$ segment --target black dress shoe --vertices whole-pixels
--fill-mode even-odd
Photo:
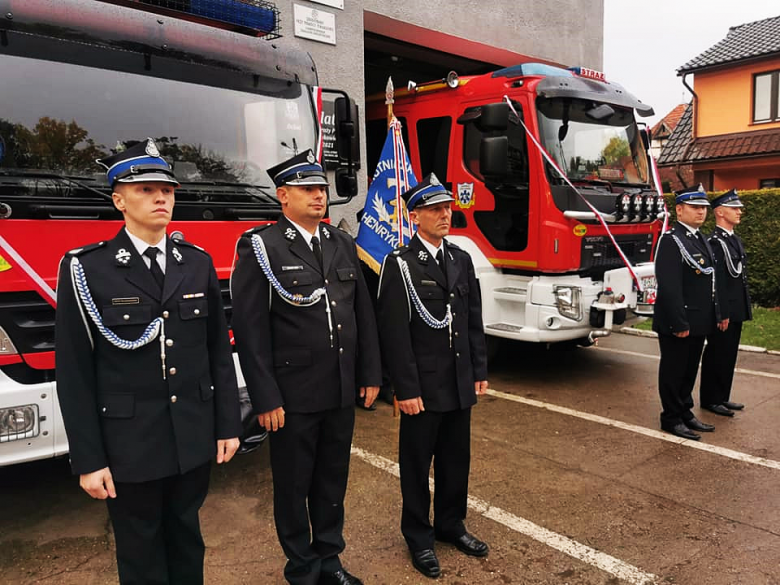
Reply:
[[[711,424],[705,423],[701,421],[694,416],[691,420],[684,421],[684,425],[691,429],[695,431],[704,432],[711,432],[715,430],[715,426]]]
[[[704,405],[701,407],[716,414],[724,416],[732,417],[734,416],[734,412],[721,404],[714,404],[710,405]]]
[[[362,581],[348,572],[343,568],[333,573],[321,573],[319,578],[318,585],[363,585]]]
[[[740,410],[744,409],[744,404],[728,401],[722,403],[722,406],[726,407],[727,409],[734,410]]]
[[[412,561],[414,567],[425,576],[429,578],[438,578],[441,574],[441,570],[439,562],[433,549],[424,549],[419,551],[411,551]]]
[[[467,532],[459,537],[450,538],[443,537],[438,540],[452,544],[462,552],[468,555],[478,557],[483,557],[487,555],[489,551],[488,545]]]
[[[695,440],[699,440],[701,437],[692,431],[684,424],[679,423],[669,427],[662,426],[662,430],[677,436],[688,439]]]

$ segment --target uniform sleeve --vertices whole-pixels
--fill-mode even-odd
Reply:
[[[683,293],[683,264],[678,247],[673,241],[669,234],[662,236],[655,262],[656,279],[658,287],[655,311],[661,310],[667,330],[661,333],[680,333],[690,329],[686,314]]]
[[[233,307],[232,326],[242,372],[247,385],[247,389],[256,414],[268,412],[284,405],[283,399],[274,374],[269,299],[270,299],[269,284],[258,263],[248,238],[242,237],[238,244],[238,256],[231,280],[231,291]]]
[[[353,242],[352,246],[357,277],[357,285],[355,293],[355,310],[358,335],[358,359],[357,382],[358,387],[373,386],[381,386],[382,371],[380,350],[374,304],[371,297],[358,259],[356,247]]]
[[[209,258],[209,283],[208,290],[209,308],[208,335],[207,342],[211,379],[215,389],[215,430],[217,439],[226,439],[238,437],[242,431],[237,381],[231,347],[218,278],[211,260]]]
[[[66,256],[61,262],[58,281],[55,330],[57,394],[69,444],[71,466],[75,474],[84,474],[108,467],[108,462],[103,443],[97,408],[97,389],[93,349],[86,313],[82,313],[74,288],[70,268],[70,257]]]
[[[385,259],[381,271],[377,307],[377,318],[381,349],[398,400],[405,400],[422,396],[417,366],[412,343],[409,314],[410,308],[407,294],[396,256],[390,253]]]
[[[487,380],[487,351],[482,314],[481,291],[479,282],[476,278],[472,260],[466,256],[469,291],[469,317],[468,326],[472,365],[474,372],[475,381]]]

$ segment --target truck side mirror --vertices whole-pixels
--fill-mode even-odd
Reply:
[[[335,175],[336,191],[340,198],[344,198],[348,201],[358,195],[358,184],[357,177],[354,171],[346,168],[340,168],[336,170]],[[344,203],[347,201],[342,201],[340,202],[331,202],[334,203]]]
[[[503,102],[486,104],[481,107],[481,113],[477,123],[483,132],[498,131],[502,131],[506,130],[508,126],[509,108],[507,103]]]
[[[508,137],[503,136],[497,137],[487,137],[483,138],[480,144],[480,172],[484,177],[489,178],[499,179],[507,175],[508,171]]]
[[[650,151],[650,147],[652,138],[651,132],[649,128],[640,128],[639,133],[645,149],[648,153]]]
[[[360,140],[358,128],[358,108],[355,102],[350,98],[339,97],[335,101],[335,117],[337,136],[336,140],[339,159],[342,163],[346,163],[350,161],[355,164],[355,158],[359,157],[360,147]]]

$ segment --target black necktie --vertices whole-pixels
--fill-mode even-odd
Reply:
[[[443,248],[440,248],[436,255],[436,259],[443,274],[446,282],[447,278],[447,274],[443,252]]]
[[[319,239],[317,236],[313,236],[311,240],[312,250],[320,268],[321,272],[324,272],[323,267],[323,263],[322,252]]]
[[[161,252],[158,248],[151,246],[144,251],[144,255],[150,259],[150,269],[151,273],[161,290],[162,290],[164,282],[164,275],[156,259],[157,255]]]

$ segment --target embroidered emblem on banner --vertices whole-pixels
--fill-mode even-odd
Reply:
[[[473,206],[475,202],[474,193],[474,183],[457,183],[457,200],[458,206],[465,209]]]

